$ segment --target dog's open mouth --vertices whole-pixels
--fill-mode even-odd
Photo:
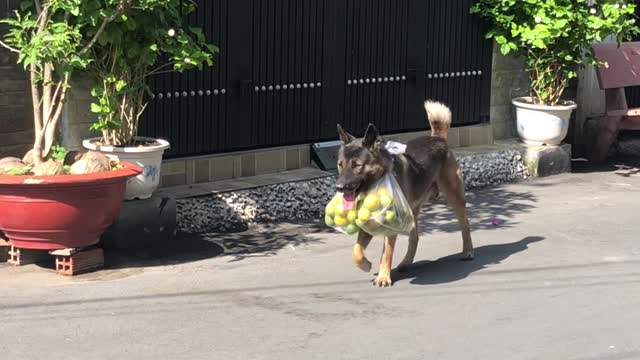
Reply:
[[[356,204],[357,194],[358,196],[357,192],[352,192],[346,193],[346,191],[343,195],[343,205],[344,209],[349,210],[354,209]]]

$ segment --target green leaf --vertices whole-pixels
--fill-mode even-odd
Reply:
[[[502,54],[502,55],[507,56],[511,51],[511,46],[510,48],[509,44],[503,44],[502,46],[501,44],[500,50]]]
[[[91,112],[94,113],[101,113],[102,111],[102,106],[98,105],[99,104],[92,103],[91,106]]]
[[[127,82],[123,80],[120,80],[116,82],[116,91],[120,92],[121,91],[127,86]]]
[[[12,175],[25,175],[31,172],[32,168],[31,164],[26,166],[9,170],[7,173],[7,174]]]
[[[541,39],[537,38],[539,39],[534,39],[532,43],[534,46],[539,48],[542,49],[546,48],[546,46],[545,42]]]
[[[102,88],[98,87],[94,87],[91,91],[91,95],[94,97],[98,97],[102,95],[104,91],[103,90]]]

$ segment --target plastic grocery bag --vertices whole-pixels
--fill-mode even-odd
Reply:
[[[356,225],[364,231],[372,235],[387,234],[409,234],[414,227],[414,215],[408,202],[395,178],[392,174],[386,173],[372,189],[365,194],[361,194],[362,199],[357,202],[358,206]]]
[[[355,234],[361,229],[372,235],[387,234],[409,234],[414,226],[414,217],[411,208],[395,178],[392,174],[386,174],[366,193],[359,194],[355,200],[345,199],[342,193],[337,193],[325,208],[325,224],[343,233],[351,235]]]

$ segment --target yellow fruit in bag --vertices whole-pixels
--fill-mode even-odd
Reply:
[[[339,231],[351,235],[356,234],[361,228],[357,225],[358,219],[358,210],[356,206],[356,201],[347,202],[342,193],[337,193],[328,203],[325,208],[324,220],[326,225]],[[349,208],[345,208],[345,203]]]
[[[371,215],[370,211],[367,208],[363,207],[358,211],[358,219],[363,222],[365,222],[369,220]]]
[[[377,195],[373,194],[370,194],[365,197],[363,205],[366,208],[371,211],[378,210],[380,207],[380,199]]]
[[[330,217],[334,215],[335,211],[335,206],[333,202],[334,201],[332,201],[328,203],[325,209],[325,215],[330,216]]]
[[[379,196],[380,201],[382,208],[386,208],[390,206],[391,205],[393,200],[391,196],[384,194]]]
[[[396,212],[394,211],[387,211],[385,215],[385,221],[387,222],[391,222],[395,220],[396,218]]]
[[[333,227],[335,223],[334,222],[334,221],[331,216],[325,216],[325,224],[330,227]]]
[[[357,217],[357,214],[355,210],[350,210],[347,214],[347,219],[350,224],[353,224],[355,221]]]
[[[381,188],[377,191],[377,195],[380,197],[384,196],[385,195],[391,197],[391,193],[385,188]]]
[[[334,219],[334,220],[335,225],[342,227],[348,225],[348,221],[345,217],[340,215],[336,215]]]
[[[352,224],[350,224],[346,227],[345,231],[346,229],[347,234],[352,235],[358,232],[359,230],[359,229],[356,225]]]
[[[334,208],[334,213],[336,217],[339,216],[344,217],[346,216],[346,212],[343,206],[342,202],[337,203]]]

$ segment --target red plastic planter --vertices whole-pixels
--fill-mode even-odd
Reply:
[[[31,176],[0,175],[0,228],[13,245],[20,248],[47,250],[82,247],[96,244],[103,232],[115,221],[123,202],[127,179],[140,174],[142,170],[138,167],[126,162],[122,162],[124,168],[113,171],[79,175]]]

